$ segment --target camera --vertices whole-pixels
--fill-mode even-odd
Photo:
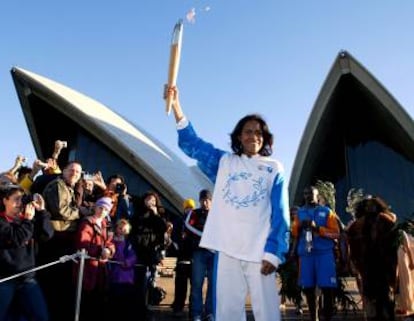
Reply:
[[[62,148],[67,148],[67,141],[65,141],[57,140],[56,143],[58,145]],[[56,148],[56,145],[55,146]]]
[[[21,200],[23,205],[26,205],[32,202],[33,200],[33,195],[29,194],[25,194],[23,195]]]
[[[20,155],[18,156],[16,161],[20,162],[22,164],[27,163],[27,158],[24,156]]]
[[[93,174],[91,174],[87,172],[83,172],[82,178],[85,180],[93,180]]]
[[[121,183],[117,183],[119,184],[116,184],[115,189],[115,193],[119,193],[117,194],[124,192],[125,188],[126,188],[125,184]]]

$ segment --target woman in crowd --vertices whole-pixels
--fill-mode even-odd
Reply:
[[[165,247],[165,241],[167,229],[167,223],[164,217],[165,210],[161,203],[159,195],[153,191],[148,191],[141,197],[141,202],[138,206],[138,211],[135,212],[131,219],[132,230],[131,231],[130,239],[137,255],[140,266],[136,272],[136,284],[138,288],[138,293],[141,311],[145,312],[147,308],[147,303],[151,303],[149,295],[150,290],[154,288],[157,266],[162,260]]]
[[[395,225],[397,218],[391,211],[387,203],[379,197],[375,196],[366,196],[357,206],[354,220],[347,229],[347,233],[350,251],[350,258],[354,266],[362,281],[362,296],[367,320],[377,321],[384,320],[391,321],[395,320],[395,304],[394,297],[396,281],[397,257],[397,251],[395,247],[396,233]]]
[[[6,278],[22,272],[27,271],[35,267],[35,243],[41,241],[45,241],[51,238],[53,234],[53,229],[50,222],[50,215],[45,209],[45,203],[42,197],[38,194],[33,195],[34,200],[24,204],[24,190],[18,185],[10,184],[1,188],[0,193],[0,279]],[[42,292],[35,278],[35,272],[29,272],[19,277],[8,280],[0,283],[0,320],[5,320],[7,315],[11,316],[18,312],[28,319],[36,321],[44,321],[48,320],[48,313],[46,303]],[[14,308],[15,313],[11,311],[12,304]]]

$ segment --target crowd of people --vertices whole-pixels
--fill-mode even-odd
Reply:
[[[150,306],[150,294],[155,280],[157,268],[171,243],[172,222],[162,204],[160,196],[153,190],[137,197],[128,194],[126,179],[118,173],[109,175],[105,181],[101,172],[90,175],[84,175],[82,164],[76,161],[70,161],[61,168],[58,164],[58,158],[64,143],[58,140],[51,158],[44,162],[36,159],[31,168],[23,166],[24,158],[18,155],[12,168],[0,174],[0,320],[15,321],[28,320],[73,320],[76,314],[80,320],[104,320],[109,317],[117,319],[130,320],[144,319]],[[35,272],[35,268],[43,265],[49,267]]]
[[[186,155],[196,160],[201,170],[214,184],[214,190],[199,190],[199,208],[193,199],[184,199],[182,216],[174,216],[165,209],[157,192],[152,190],[138,196],[128,194],[127,179],[118,173],[97,173],[85,175],[81,162],[71,161],[60,168],[58,159],[61,151],[68,143],[57,140],[51,157],[45,161],[36,160],[31,167],[23,166],[25,159],[19,155],[11,168],[0,174],[0,321],[22,321],[73,320],[76,314],[80,320],[145,320],[155,299],[157,268],[167,253],[177,256],[175,272],[175,293],[172,309],[176,317],[182,317],[187,299],[191,321],[245,321],[245,301],[249,294],[255,321],[281,321],[281,308],[287,299],[293,299],[299,315],[303,313],[304,295],[311,321],[332,320],[335,310],[335,299],[338,288],[338,260],[346,258],[349,274],[357,278],[367,320],[395,320],[396,310],[412,321],[414,313],[414,254],[412,233],[398,229],[397,216],[380,197],[367,195],[354,205],[354,218],[345,226],[337,215],[332,199],[310,183],[303,191],[303,203],[289,208],[287,185],[282,164],[271,156],[273,151],[273,135],[262,116],[255,114],[248,115],[239,120],[230,135],[232,152],[225,152],[199,137],[182,110],[177,87],[165,87],[164,98],[172,101],[172,109],[176,120],[179,146]],[[278,276],[283,276],[287,266],[294,266],[289,281],[294,292],[286,291],[286,284],[282,284],[281,294],[277,288]],[[44,265],[52,265],[47,268],[34,272],[35,268]],[[207,293],[202,292],[207,279]]]

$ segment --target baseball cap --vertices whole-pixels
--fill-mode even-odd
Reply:
[[[185,199],[183,203],[183,209],[189,209],[187,208],[195,209],[196,205],[195,201],[191,198],[187,198],[189,199]]]

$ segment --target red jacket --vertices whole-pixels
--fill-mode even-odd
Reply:
[[[85,260],[85,264],[83,278],[83,291],[91,291],[95,289],[104,289],[107,284],[107,270],[106,262],[100,259],[103,249],[106,248],[110,251],[112,257],[115,252],[115,246],[112,241],[108,236],[107,231],[107,225],[106,220],[103,220],[100,227],[96,222],[96,218],[90,216],[81,221],[77,232],[76,241],[76,248],[80,250],[85,249],[91,258]],[[79,269],[79,264],[75,264],[75,269],[76,283]]]

